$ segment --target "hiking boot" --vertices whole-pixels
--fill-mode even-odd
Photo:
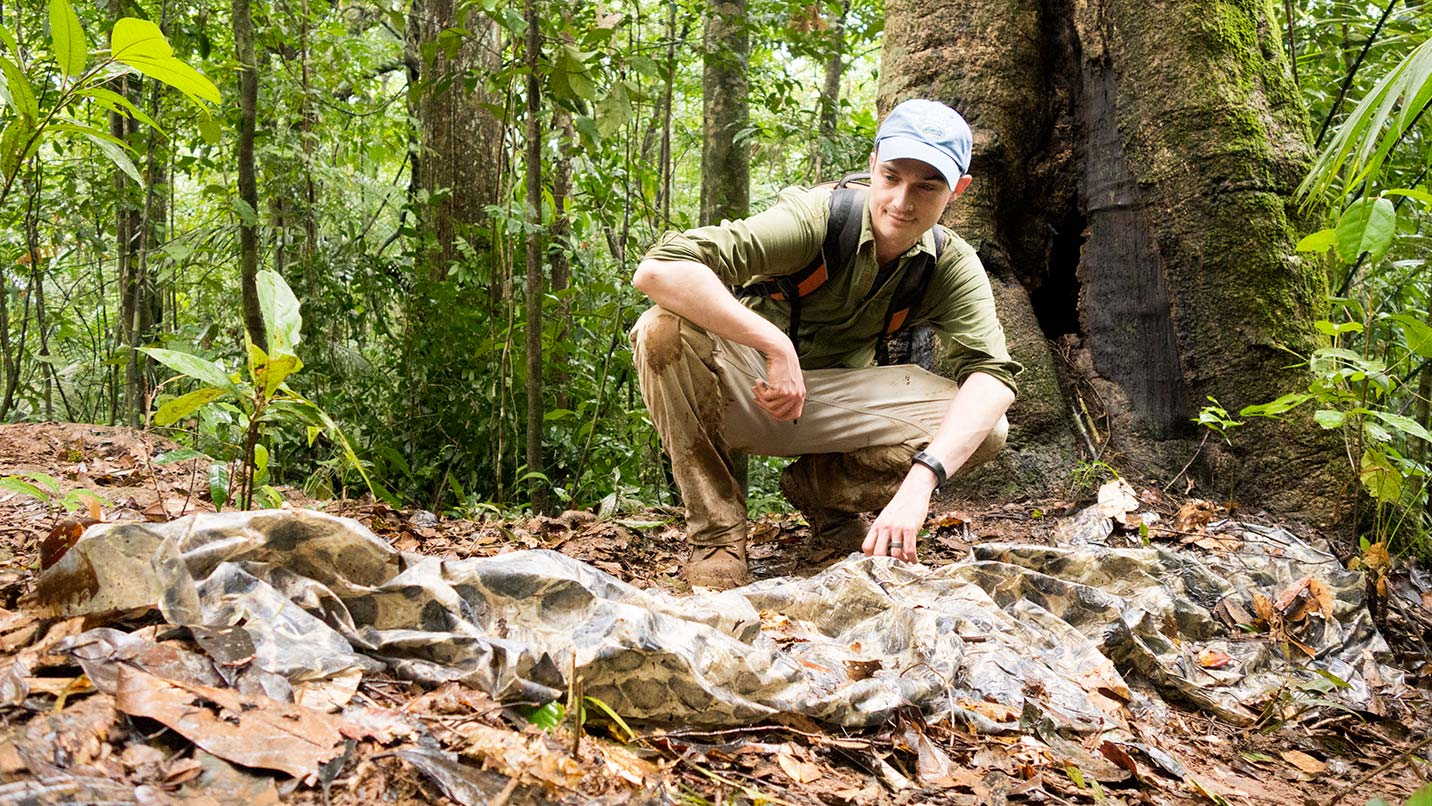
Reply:
[[[806,517],[811,527],[812,543],[817,546],[838,552],[843,555],[863,551],[863,543],[869,531],[872,520],[869,515],[850,513],[825,513],[825,517],[807,512]]]
[[[684,570],[684,576],[691,586],[724,590],[741,586],[750,581],[747,560],[745,542],[741,540],[738,544],[728,545],[693,546]]]

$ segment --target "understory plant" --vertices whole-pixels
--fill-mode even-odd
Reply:
[[[251,508],[256,492],[268,506],[277,506],[283,499],[269,483],[270,451],[264,441],[265,426],[304,426],[310,447],[321,434],[327,434],[339,447],[348,464],[357,471],[376,497],[389,497],[369,476],[346,435],[326,412],[290,387],[287,381],[304,366],[295,352],[301,338],[302,317],[298,300],[280,274],[263,270],[257,274],[257,286],[269,347],[268,352],[246,339],[245,374],[231,373],[219,362],[181,351],[159,348],[140,348],[145,354],[180,374],[163,382],[159,388],[186,379],[200,382],[199,388],[167,399],[152,415],[153,425],[167,428],[204,409],[218,409],[232,415],[242,437],[231,461],[210,466],[210,493],[216,508],[233,499],[241,509]]]

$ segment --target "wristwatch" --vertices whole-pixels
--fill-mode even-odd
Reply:
[[[916,464],[922,465],[929,469],[936,477],[936,488],[942,486],[948,478],[947,473],[943,465],[938,459],[924,451],[919,451],[912,458],[912,466]]]

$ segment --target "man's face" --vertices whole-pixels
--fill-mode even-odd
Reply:
[[[888,256],[899,255],[915,244],[924,233],[937,223],[949,203],[968,185],[969,177],[961,177],[953,190],[949,187],[941,173],[927,163],[913,159],[898,159],[880,162],[873,153],[870,159],[871,184],[870,201],[872,224],[878,252]]]

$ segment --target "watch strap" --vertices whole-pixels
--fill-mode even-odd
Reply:
[[[943,486],[948,477],[947,472],[942,464],[938,459],[924,451],[919,451],[912,458],[912,465],[917,464],[923,465],[931,471],[936,477],[936,488]]]

